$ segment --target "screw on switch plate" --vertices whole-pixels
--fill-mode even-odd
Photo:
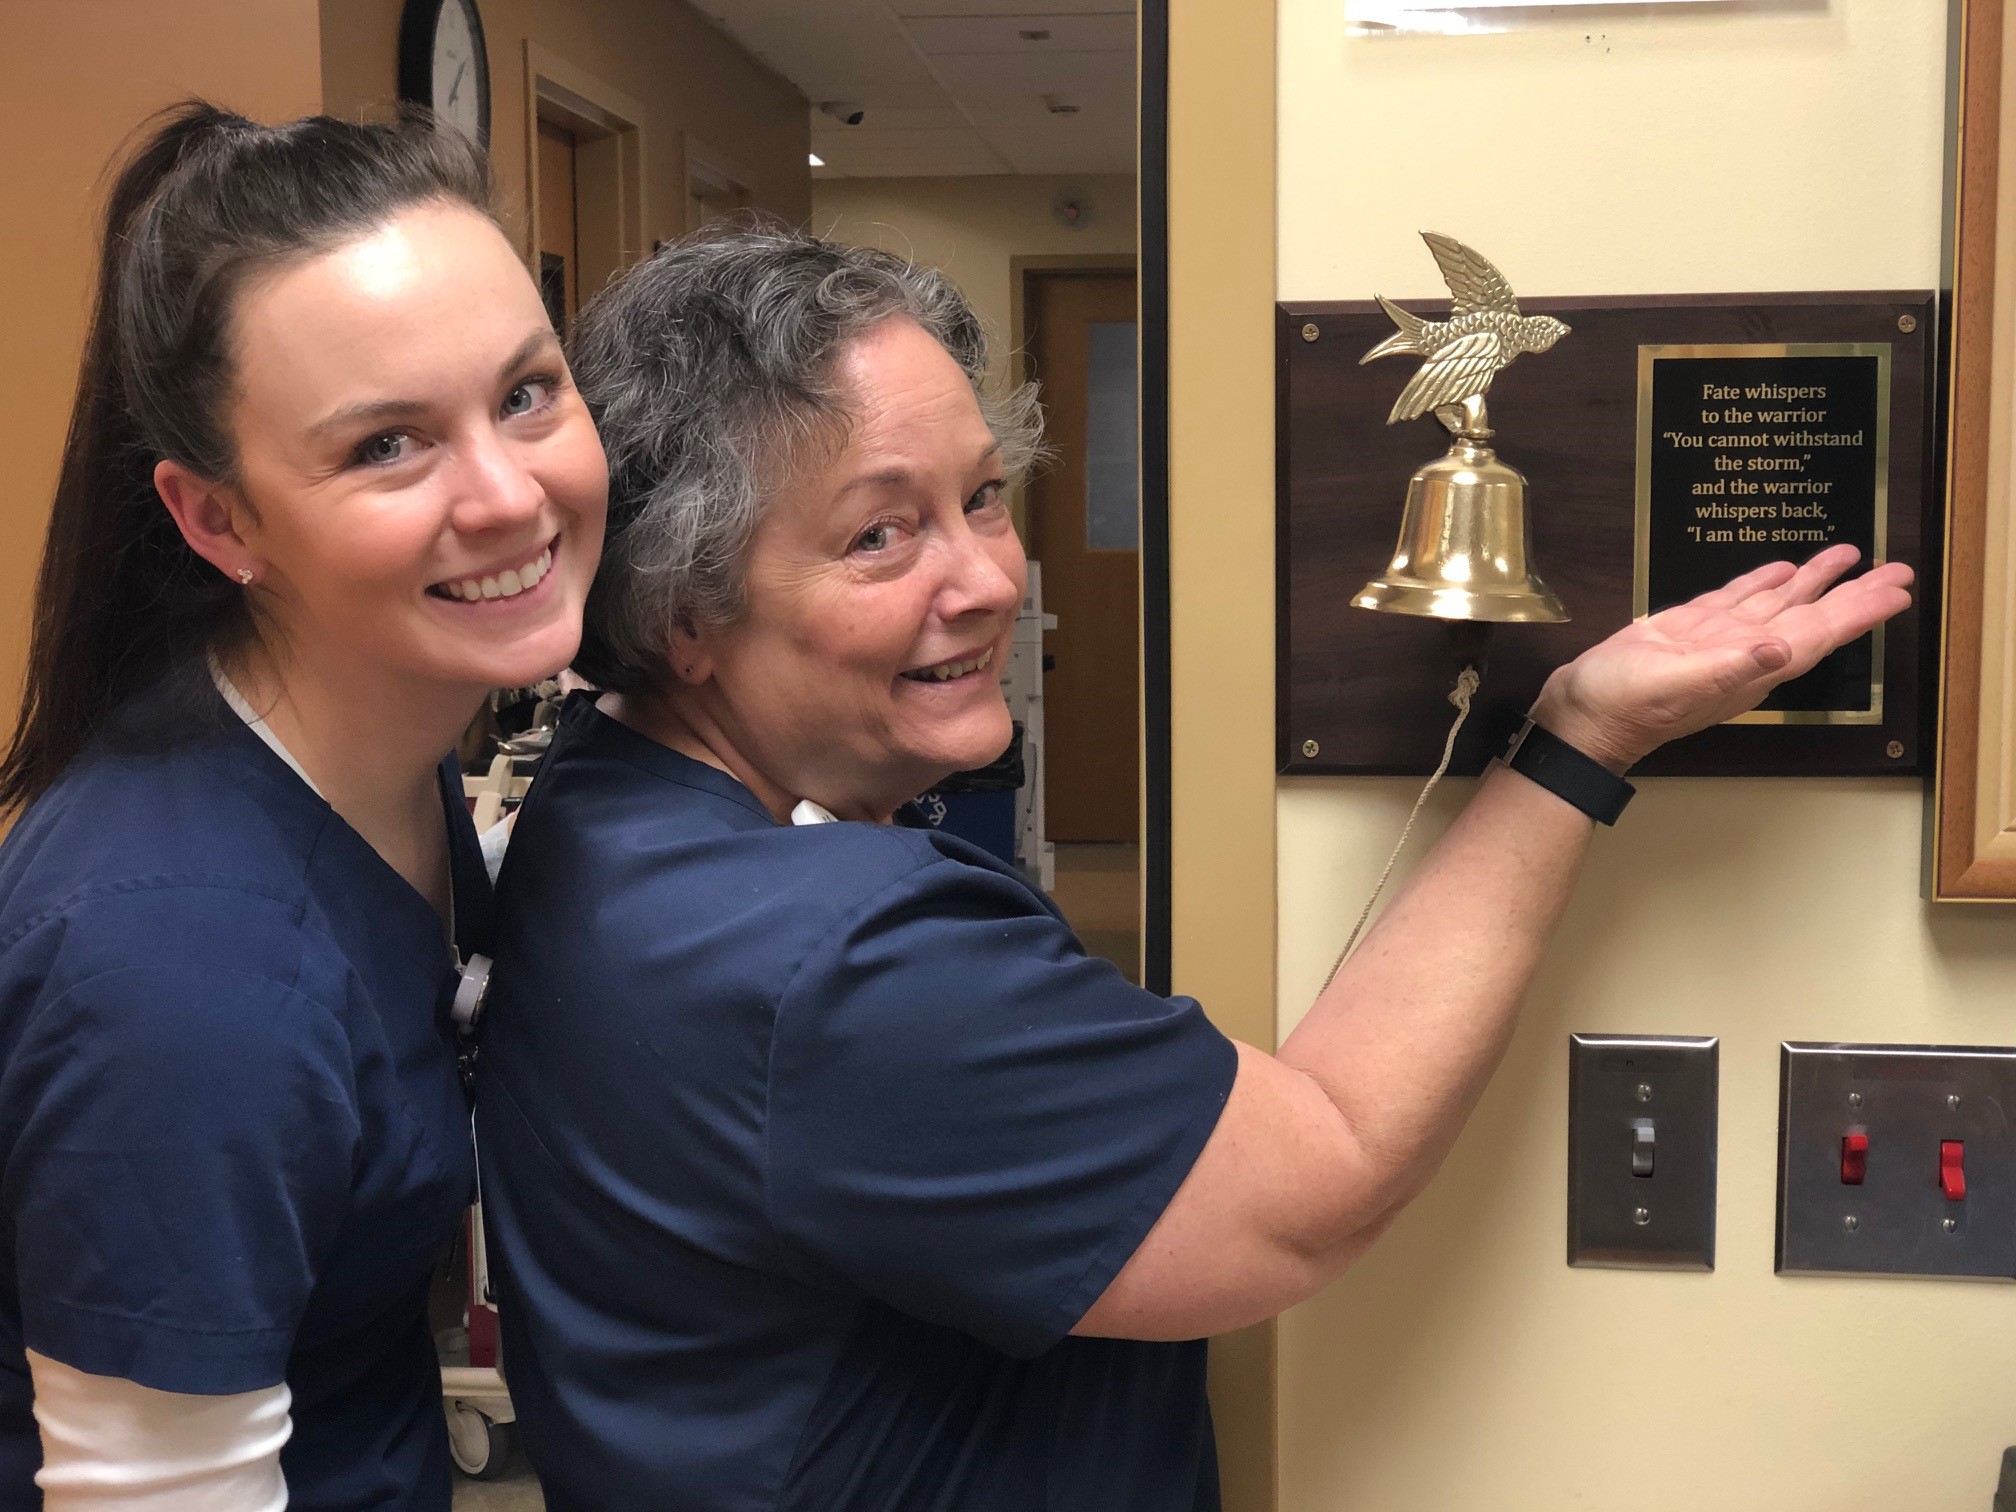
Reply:
[[[1718,1042],[1712,1038],[1574,1034],[1571,1038],[1568,1259],[1572,1265],[1713,1269],[1715,1224]]]

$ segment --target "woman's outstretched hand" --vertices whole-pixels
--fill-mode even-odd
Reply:
[[[1784,561],[1761,566],[1718,589],[1629,625],[1552,674],[1532,712],[1543,726],[1619,773],[1669,741],[1752,710],[1775,686],[1805,672],[1829,653],[1907,608],[1913,572],[1902,564],[1885,564],[1842,586],[1832,586],[1860,557],[1856,547],[1831,547],[1798,568]]]

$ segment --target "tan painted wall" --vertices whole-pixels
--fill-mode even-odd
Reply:
[[[0,676],[0,722],[10,721],[26,646],[31,590],[75,384],[94,267],[96,227],[107,161],[147,114],[193,92],[261,119],[292,117],[318,108],[320,90],[316,0],[71,0],[55,3],[9,5],[0,53],[0,142],[6,143],[0,193],[0,284],[9,291],[4,363],[0,361],[0,408],[11,466],[8,486],[0,502]]]
[[[492,87],[492,152],[502,199],[523,249],[529,247],[525,212],[527,148],[525,43],[529,40],[644,106],[645,234],[648,240],[671,239],[685,230],[685,144],[688,133],[748,172],[756,206],[798,225],[810,215],[809,116],[804,96],[679,0],[481,0]],[[329,111],[353,116],[396,99],[398,23],[404,0],[320,0],[323,31],[322,78]]]
[[[1589,872],[1504,1067],[1440,1179],[1343,1283],[1280,1323],[1280,1506],[1300,1512],[1557,1512],[1561,1509],[1888,1512],[1986,1508],[2001,1448],[2016,1441],[2016,1334],[2009,1291],[1984,1284],[1775,1278],[1772,1268],[1777,1042],[1788,1037],[2008,1043],[2016,1039],[2016,914],[1931,908],[1918,900],[1921,788],[1910,782],[1650,780],[1616,833],[1599,835]],[[1827,7],[1576,20],[1491,38],[1347,39],[1336,0],[1279,0],[1279,290],[1290,298],[1439,294],[1416,227],[1444,229],[1487,251],[1520,290],[1548,294],[1925,287],[1938,283],[1945,6],[1840,0]],[[1707,1276],[1571,1270],[1564,1264],[1566,1039],[1571,1030],[1714,1034],[1723,1037],[1718,1270]],[[1398,832],[1416,784],[1367,780],[1278,784],[1280,1019],[1284,1032],[1312,996]],[[1572,338],[1549,361],[1574,361]]]
[[[1196,997],[1227,1034],[1270,1049],[1274,1042],[1276,924],[1273,741],[1273,364],[1271,338],[1275,258],[1275,47],[1273,6],[1248,0],[1170,0],[1168,95],[1172,974],[1175,990]],[[1270,1323],[1212,1342],[1211,1382],[1226,1512],[1275,1512],[1278,1476],[1276,1326]]]
[[[989,331],[995,376],[1006,376],[1009,355],[1021,339],[1012,324],[1010,261],[1012,257],[1133,254],[1136,246],[1135,183],[1129,175],[1064,177],[1030,175],[951,178],[908,177],[813,180],[812,229],[850,244],[877,247],[942,269],[960,285]],[[1082,193],[1092,212],[1084,227],[1074,230],[1061,225],[1050,213],[1054,197],[1066,188]]]

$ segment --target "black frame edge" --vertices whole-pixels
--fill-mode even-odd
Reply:
[[[1168,120],[1168,0],[1141,0],[1137,188],[1139,226],[1141,510],[1141,618],[1144,782],[1142,980],[1147,990],[1166,996],[1172,992],[1172,922],[1171,659],[1169,497],[1169,289],[1167,143]]]

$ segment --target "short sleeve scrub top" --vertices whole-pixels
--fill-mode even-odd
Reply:
[[[451,1479],[426,1298],[433,1269],[474,1191],[468,1113],[446,1011],[457,973],[441,917],[207,685],[200,695],[140,698],[31,806],[0,848],[0,1509],[37,1508],[40,1453],[26,1349],[86,1372],[180,1393],[230,1394],[287,1384],[294,1428],[280,1458],[292,1509],[448,1511]],[[488,883],[453,765],[444,761],[440,784],[453,861],[456,937],[466,950],[487,943]]]
[[[1219,1503],[1202,1343],[1150,1343],[1070,1335],[1168,1205],[1216,1125],[1236,1073],[1235,1050],[1190,1000],[1146,993],[1085,952],[1048,900],[1012,869],[937,831],[856,823],[780,826],[743,785],[620,724],[575,695],[518,822],[499,882],[498,953],[477,1076],[478,1142],[514,1409],[554,1512],[1213,1512]]]

